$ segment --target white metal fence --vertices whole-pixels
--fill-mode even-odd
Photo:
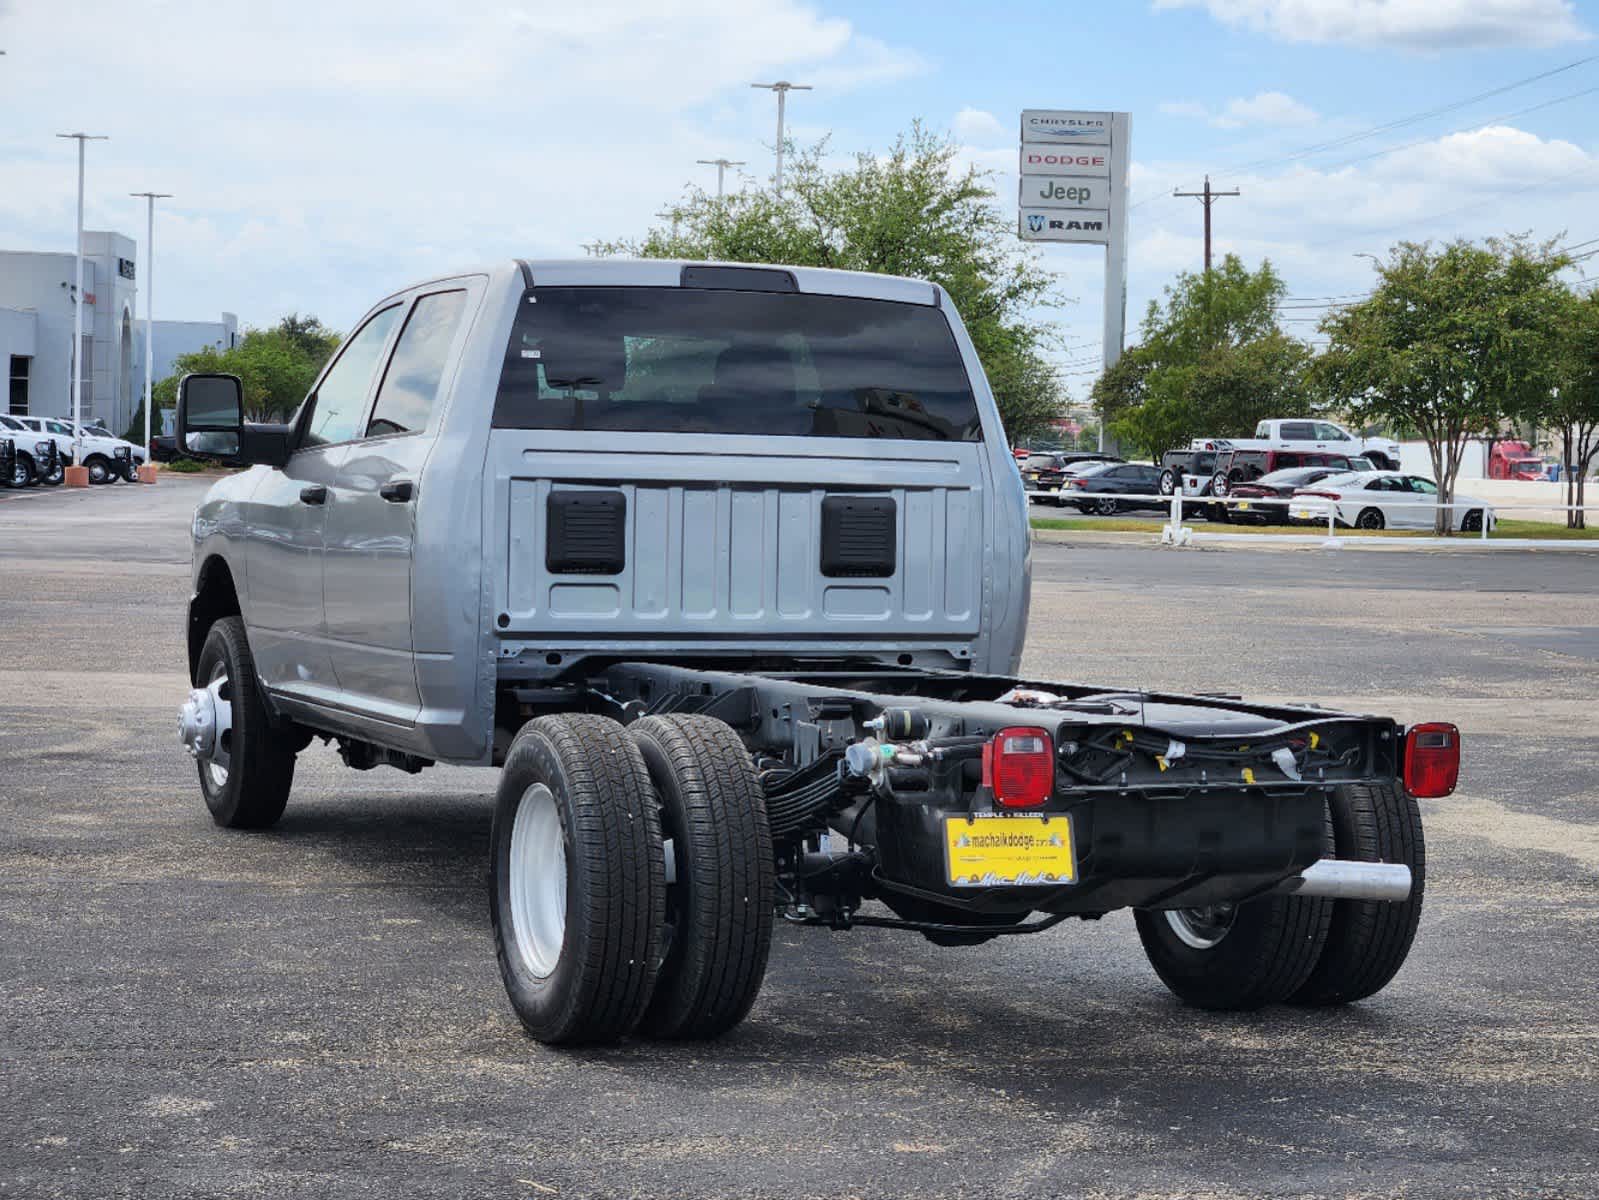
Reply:
[[[1263,501],[1271,506],[1317,512],[1316,524],[1325,519],[1327,527],[1323,545],[1342,546],[1338,523],[1340,509],[1400,507],[1413,511],[1446,509],[1466,513],[1483,510],[1480,529],[1469,531],[1470,538],[1489,543],[1491,528],[1498,523],[1500,514],[1508,511],[1565,512],[1599,512],[1599,502],[1577,505],[1507,502],[1413,501],[1384,505],[1380,499],[1362,505],[1358,499],[1335,500],[1311,495],[1283,498],[1204,496],[1182,493],[1167,495],[1152,493],[1106,493],[1075,491],[1050,495],[1063,506],[1076,507],[1083,503],[1103,500],[1152,507],[1155,502],[1169,511],[1167,522],[1160,527],[1162,544],[1188,545],[1194,532],[1183,524],[1183,508],[1209,508],[1217,506],[1259,506]],[[1304,535],[1235,534],[1236,539],[1250,541],[1304,541]],[[1493,539],[1509,549],[1545,541],[1569,544],[1570,539]],[[1457,542],[1462,539],[1427,537],[1427,530],[1416,530],[1417,535],[1403,541]],[[1208,537],[1226,537],[1226,533],[1212,532]],[[1550,524],[1551,532],[1566,527]],[[1041,493],[1028,493],[1030,501]]]

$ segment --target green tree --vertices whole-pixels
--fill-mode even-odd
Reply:
[[[593,254],[795,264],[913,276],[935,281],[946,287],[971,337],[992,388],[1009,438],[1014,442],[1045,432],[1064,402],[1056,374],[1044,356],[1055,340],[1037,313],[1060,302],[1054,278],[1018,242],[1010,215],[995,205],[990,173],[956,167],[957,146],[928,132],[918,123],[883,155],[860,153],[850,167],[832,171],[823,165],[824,143],[793,155],[781,197],[764,188],[715,197],[697,189],[662,215],[667,222],[641,239],[604,242],[591,247]]]
[[[1164,300],[1151,302],[1141,327],[1140,341],[1094,384],[1092,401],[1115,436],[1158,461],[1165,452],[1201,436],[1246,437],[1260,419],[1305,409],[1304,380],[1311,356],[1308,347],[1282,332],[1275,313],[1287,289],[1268,260],[1252,273],[1236,255],[1227,255],[1218,268],[1206,273],[1183,273],[1165,291]]]
[[[1379,282],[1368,299],[1328,315],[1320,324],[1331,343],[1317,365],[1318,383],[1326,396],[1350,408],[1358,419],[1414,429],[1427,444],[1442,504],[1451,504],[1466,441],[1540,407],[1555,381],[1566,292],[1556,276],[1569,262],[1550,247],[1511,237],[1477,244],[1458,239],[1436,250],[1428,244],[1400,243],[1376,267]],[[1451,531],[1450,509],[1439,508],[1434,531],[1444,536]]]
[[[223,351],[210,347],[177,357],[174,373],[153,385],[153,400],[157,409],[175,407],[177,381],[184,373],[213,372],[239,375],[243,383],[247,419],[255,421],[282,420],[300,404],[323,366],[340,343],[340,335],[326,327],[315,317],[290,314],[270,329],[249,329],[236,345]],[[136,414],[129,440],[143,440],[142,404]]]
[[[1538,416],[1539,423],[1550,426],[1559,431],[1562,442],[1562,460],[1566,481],[1566,502],[1569,506],[1586,504],[1586,482],[1599,448],[1599,290],[1582,297],[1570,296],[1562,325],[1560,354],[1556,371],[1556,382]],[[1586,528],[1585,512],[1576,511],[1567,513],[1568,528]]]

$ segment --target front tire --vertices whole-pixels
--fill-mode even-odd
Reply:
[[[203,744],[197,757],[202,794],[215,823],[226,828],[265,828],[275,823],[283,813],[292,784],[297,743],[287,732],[273,728],[263,700],[242,617],[232,616],[215,621],[208,633],[197,663],[197,688],[189,703],[209,705],[209,749]]]
[[[667,887],[663,961],[652,999],[639,1031],[661,1038],[715,1038],[745,1019],[761,987],[769,955],[774,911],[774,866],[764,795],[750,755],[735,731],[723,721],[703,715],[649,716],[629,725],[628,732],[640,750],[660,801],[663,834],[671,843],[674,880]]]
[[[91,455],[86,457],[84,465],[88,471],[88,477],[91,485],[100,485],[113,482],[116,476],[109,461],[101,455]]]
[[[1204,1009],[1230,1011],[1255,1009],[1288,999],[1302,987],[1315,968],[1328,935],[1330,902],[1316,897],[1268,895],[1233,906],[1220,905],[1199,909],[1136,911],[1135,920],[1147,957],[1164,984],[1185,1004]]]
[[[35,486],[39,481],[33,458],[29,455],[18,453],[16,457],[12,475],[11,486],[18,489]]]
[[[597,715],[571,714],[538,718],[521,728],[508,751],[498,788],[491,837],[491,917],[501,977],[516,1014],[531,1035],[548,1045],[617,1041],[636,1027],[651,999],[658,972],[665,901],[664,863],[659,815],[647,770],[637,747],[616,722]]]
[[[1334,900],[1327,940],[1313,972],[1290,999],[1293,1004],[1336,1005],[1367,998],[1388,984],[1404,963],[1414,939],[1422,907],[1425,879],[1425,846],[1417,801],[1393,784],[1379,785],[1346,785],[1335,790],[1330,806],[1336,856],[1340,859],[1371,862],[1403,863],[1412,869],[1412,890],[1405,902]]]

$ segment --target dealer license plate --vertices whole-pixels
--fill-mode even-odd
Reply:
[[[1327,515],[1325,510],[1318,510],[1310,508],[1297,508],[1292,511],[1293,520],[1325,520]]]
[[[1054,885],[1076,882],[1070,818],[1064,815],[1038,816],[977,815],[949,817],[945,820],[948,880],[954,887],[988,887],[1021,884]]]
[[[1248,511],[1251,506],[1249,502],[1245,501],[1241,501],[1236,504],[1236,508],[1240,511]]]

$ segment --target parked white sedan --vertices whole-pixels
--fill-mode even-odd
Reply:
[[[1337,524],[1365,529],[1433,529],[1439,501],[1438,484],[1424,477],[1389,471],[1352,473],[1330,476],[1295,492],[1290,507],[1291,520],[1326,522],[1330,505],[1335,509]],[[1496,515],[1487,502],[1456,492],[1451,512],[1451,525],[1457,531],[1480,532],[1486,519],[1490,531],[1496,522]]]

